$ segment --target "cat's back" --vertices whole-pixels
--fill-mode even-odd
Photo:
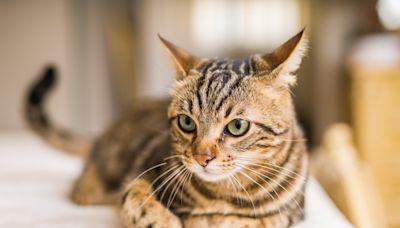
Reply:
[[[100,136],[95,145],[89,158],[98,168],[99,175],[111,191],[120,188],[121,184],[127,176],[134,176],[146,169],[162,161],[168,154],[170,150],[169,142],[167,110],[169,102],[169,99],[155,100],[145,99],[138,102],[132,107],[123,112],[119,118]]]

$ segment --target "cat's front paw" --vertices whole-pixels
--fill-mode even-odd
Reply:
[[[151,191],[147,191],[151,189],[147,181],[139,180],[133,185],[128,187],[128,191],[126,193],[123,198],[121,214],[123,224],[125,227],[146,228],[181,228],[182,226],[180,219],[174,214],[166,208],[151,195]]]

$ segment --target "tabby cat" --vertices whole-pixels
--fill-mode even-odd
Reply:
[[[160,37],[176,66],[176,85],[169,100],[142,100],[136,107],[129,110],[104,133],[95,140],[85,139],[54,126],[44,111],[43,100],[55,83],[56,71],[50,67],[30,90],[26,104],[26,118],[31,128],[49,143],[58,148],[86,158],[86,163],[82,174],[76,182],[71,193],[71,200],[80,205],[115,203],[120,204],[122,221],[125,227],[287,227],[300,221],[304,216],[304,193],[308,170],[308,158],[302,132],[296,120],[290,89],[296,82],[295,72],[299,67],[307,45],[303,30],[271,53],[233,60],[220,58],[210,59],[198,58]]]

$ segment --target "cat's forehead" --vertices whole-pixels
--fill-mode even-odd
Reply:
[[[201,65],[194,69],[201,76],[206,76],[211,74],[215,74],[217,72],[233,72],[239,76],[244,77],[254,75],[258,72],[255,71],[256,67],[256,61],[255,56],[239,59],[217,58],[212,59],[204,61]]]
[[[253,113],[257,112],[259,108],[256,104],[262,101],[266,104],[265,99],[269,98],[263,93],[264,83],[258,83],[258,80],[252,80],[259,76],[259,72],[256,72],[257,62],[257,55],[241,59],[217,59],[205,60],[196,68],[191,70],[191,76],[185,78],[179,81],[173,91],[173,105],[171,110],[177,113],[184,112],[203,120],[208,123],[218,122],[221,117],[227,117],[228,114],[240,108],[245,111]]]
[[[213,122],[214,118],[226,116],[236,107],[240,104],[249,102],[249,85],[247,81],[253,73],[252,66],[252,58],[244,59],[222,59],[210,60],[204,63],[201,67],[197,68],[197,73],[193,72],[193,76],[182,80],[175,89],[173,95],[173,102],[177,107],[194,116],[198,116],[198,120],[203,118],[207,122]]]

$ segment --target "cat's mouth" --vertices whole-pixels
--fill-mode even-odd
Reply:
[[[209,163],[208,165],[204,167],[195,162],[188,159],[189,160],[183,160],[182,162],[185,167],[192,173],[201,179],[205,181],[211,182],[215,182],[229,179],[236,174],[241,171],[241,170],[240,166],[233,166],[228,169],[225,167],[223,168],[219,163],[214,161],[214,162]]]

